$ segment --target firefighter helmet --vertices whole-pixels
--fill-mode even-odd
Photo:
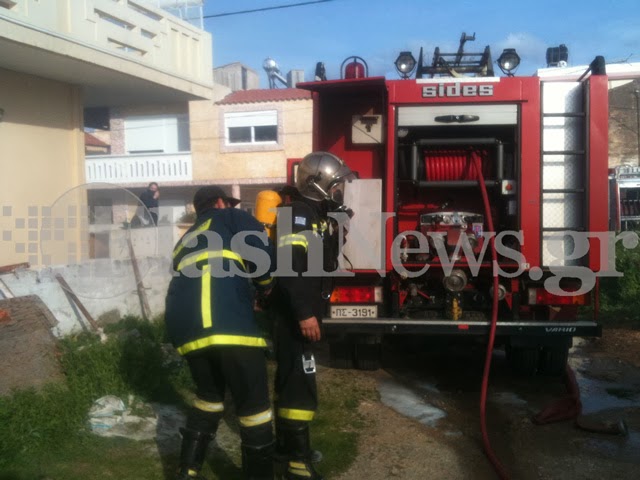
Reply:
[[[303,158],[297,169],[296,180],[296,186],[301,195],[307,198],[318,201],[325,200],[331,200],[341,205],[343,202],[343,187],[345,182],[355,178],[355,176],[346,164],[338,157],[328,152],[312,152]]]

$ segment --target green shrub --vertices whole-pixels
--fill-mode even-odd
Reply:
[[[637,316],[640,309],[640,246],[629,250],[623,246],[621,241],[616,244],[616,270],[622,273],[623,277],[604,277],[601,281],[601,312],[604,320],[608,323],[621,323],[640,328],[640,321]]]

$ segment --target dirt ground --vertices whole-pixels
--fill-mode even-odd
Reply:
[[[607,329],[602,338],[593,340],[590,345],[589,352],[591,355],[620,360],[636,367],[640,368],[640,331],[616,328],[617,329]]]
[[[637,479],[640,463],[640,332],[617,329],[605,332],[602,339],[578,340],[570,359],[581,388],[584,414],[593,421],[624,422],[629,432],[625,436],[586,432],[577,428],[571,420],[539,427],[531,422],[532,416],[567,392],[562,380],[545,377],[519,378],[511,373],[502,354],[496,353],[494,357],[488,404],[489,435],[497,455],[512,479],[591,479],[614,478],[618,480]],[[455,352],[429,351],[395,351],[386,353],[394,359],[389,367],[373,372],[353,371],[354,381],[371,383],[379,392],[381,400],[362,403],[359,408],[367,421],[358,446],[358,456],[351,468],[335,480],[432,479],[492,479],[497,477],[483,453],[481,443],[478,402],[482,369],[482,351],[478,347]],[[323,375],[332,375],[332,369],[323,369]]]

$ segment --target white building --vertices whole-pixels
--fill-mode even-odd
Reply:
[[[188,100],[212,98],[212,41],[209,33],[158,7],[165,2],[141,0],[0,0],[0,222],[0,265],[23,262],[33,265],[66,263],[74,253],[67,244],[51,251],[42,248],[43,236],[54,235],[44,227],[51,222],[51,207],[59,197],[86,182],[84,143],[85,120],[100,118],[100,111],[127,106],[148,105],[182,105],[186,114]],[[147,150],[177,153],[188,147],[188,137],[176,116],[168,124],[166,119],[156,121],[146,135],[135,135],[128,138],[128,149],[142,156]],[[191,0],[173,0],[171,4],[186,8],[202,2]],[[130,119],[131,132],[149,119]],[[86,195],[78,193],[79,207],[86,206]],[[166,137],[161,146],[155,141],[159,135]],[[56,228],[64,223],[65,218],[59,218]],[[83,241],[78,238],[72,243],[79,246]]]

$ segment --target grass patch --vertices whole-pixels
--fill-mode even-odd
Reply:
[[[87,430],[87,413],[94,400],[105,395],[116,395],[126,401],[131,394],[139,401],[166,403],[185,407],[185,399],[192,396],[193,386],[186,365],[163,346],[166,341],[164,326],[161,317],[150,323],[134,317],[126,317],[120,322],[107,327],[108,341],[102,344],[95,336],[83,334],[59,341],[60,359],[66,382],[50,384],[39,390],[16,391],[12,395],[0,398],[0,480],[31,480],[43,478],[73,480],[125,478],[154,479],[172,478],[177,461],[175,456],[159,458],[155,441],[138,442],[125,439],[96,437]],[[314,447],[322,450],[325,459],[319,469],[329,477],[346,470],[355,457],[359,431],[365,423],[357,410],[360,400],[374,398],[374,389],[354,384],[351,372],[321,369],[319,373],[320,411],[311,428]],[[212,479],[227,480],[240,477],[238,448],[229,453],[217,447],[209,456],[203,474]],[[275,366],[271,363],[269,370],[272,374]]]
[[[145,442],[137,442],[125,439],[108,439],[86,434],[75,436],[58,449],[47,449],[20,462],[2,469],[0,480],[13,480],[58,479],[71,480],[94,479],[127,479],[154,480],[168,478],[173,467],[164,466],[153,453],[153,443]]]
[[[358,411],[358,407],[362,400],[375,400],[377,394],[374,388],[354,382],[353,372],[342,370],[335,370],[321,369],[318,376],[319,398],[320,404],[317,416],[311,425],[312,435],[312,446],[323,453],[325,459],[319,467],[320,472],[330,478],[346,470],[357,455],[357,446],[360,432],[366,424],[366,420]]]
[[[640,318],[637,313],[640,309],[640,246],[633,249],[624,248],[621,241],[616,246],[616,270],[622,273],[623,277],[605,277],[601,279],[601,318],[606,326],[622,326],[640,329]]]
[[[0,472],[24,461],[30,463],[34,457],[46,453],[56,454],[63,451],[68,445],[81,440],[86,433],[86,415],[93,401],[107,394],[116,395],[126,400],[129,394],[133,394],[147,401],[182,403],[182,396],[180,392],[190,387],[190,379],[187,369],[180,364],[172,365],[165,363],[161,342],[164,337],[163,323],[160,318],[151,323],[132,317],[128,317],[110,330],[109,340],[103,345],[94,335],[82,334],[59,341],[60,359],[66,382],[58,384],[50,384],[38,391],[32,389],[15,392],[10,396],[0,398]]]

